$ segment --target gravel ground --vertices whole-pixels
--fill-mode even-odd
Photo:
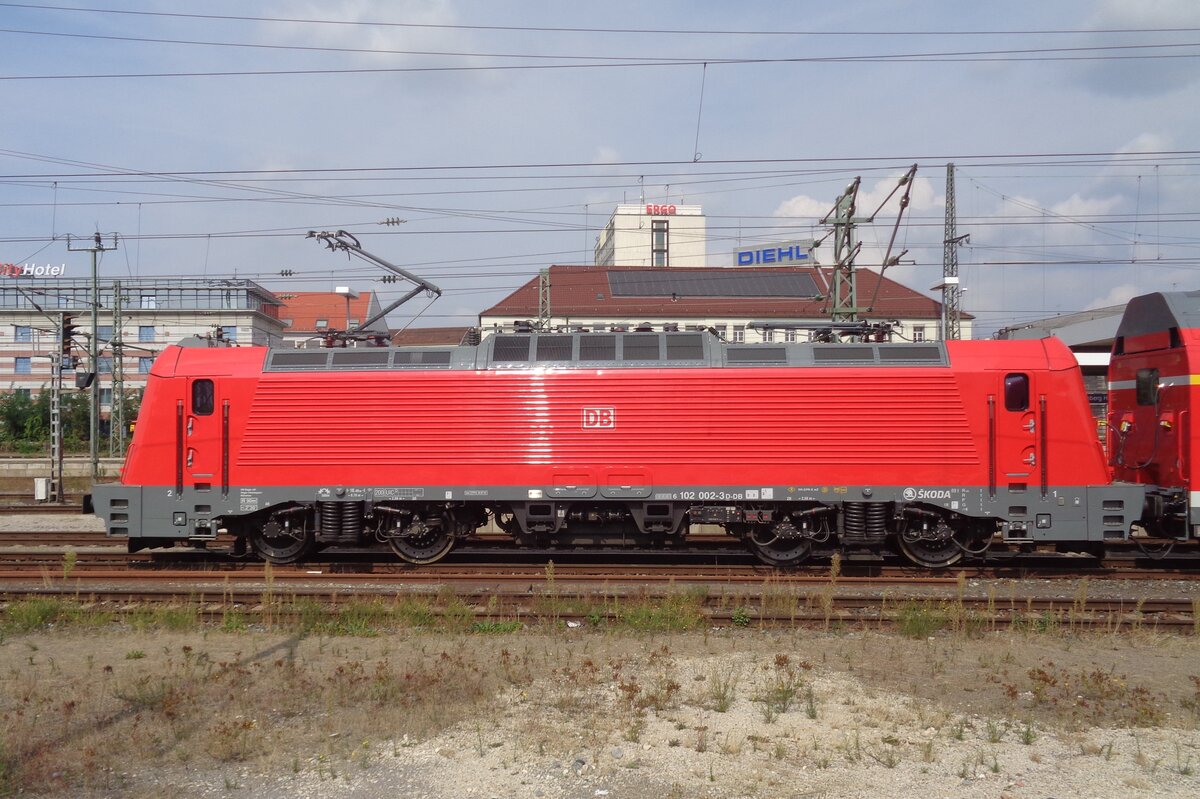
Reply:
[[[571,799],[598,797],[843,797],[881,796],[926,799],[933,797],[1135,797],[1200,795],[1200,735],[1193,729],[1093,729],[1055,733],[1039,730],[1027,745],[1008,719],[957,715],[901,694],[877,690],[847,675],[820,674],[810,682],[819,701],[816,720],[794,709],[767,725],[753,701],[740,700],[724,714],[684,706],[653,713],[634,742],[612,733],[600,741],[573,715],[545,707],[534,695],[538,687],[508,696],[502,718],[460,725],[430,740],[388,742],[375,761],[324,768],[314,761],[304,764],[303,774],[263,778],[251,769],[172,775],[170,783],[185,790],[180,796],[333,797],[352,799],[389,795],[422,799],[536,797]],[[696,659],[680,665],[683,673],[704,674],[713,664]]]
[[[993,634],[978,640],[942,637],[913,642],[871,633],[764,633],[713,630],[685,635],[624,637],[584,631],[563,646],[569,662],[603,661],[614,647],[630,666],[621,677],[577,678],[549,663],[525,684],[505,689],[482,711],[426,738],[356,742],[354,725],[315,726],[326,739],[352,738],[351,755],[335,759],[298,752],[284,768],[278,760],[214,763],[204,758],[178,765],[130,763],[111,791],[63,792],[63,796],[204,797],[410,797],[414,799],[540,797],[547,799],[713,797],[984,797],[1019,798],[1200,796],[1200,642],[1139,634],[1094,636]],[[1023,712],[1042,701],[1023,675],[1056,662],[1065,674],[1083,675],[1091,664],[1111,680],[1112,694],[1100,699],[1054,686],[1066,717]],[[16,676],[33,650],[66,668],[79,641],[14,637],[0,642],[0,672]],[[1085,585],[1088,597],[1200,596],[1200,582],[1186,581],[1107,582],[1093,578]],[[965,581],[966,595],[1035,591],[1069,600],[1081,591],[1081,580]],[[94,517],[0,516],[0,529],[99,530]],[[768,721],[763,700],[777,673],[780,652],[798,676],[793,702]],[[1149,727],[1109,722],[1135,700],[1124,690],[1145,683],[1159,715]],[[636,709],[625,685],[638,684],[643,698],[665,679],[659,650],[669,645],[670,698]],[[724,713],[712,706],[712,679],[719,674],[737,674],[736,694]],[[262,642],[202,633],[195,646],[251,649]],[[1089,701],[1110,703],[1112,712],[1095,725],[1078,716]],[[116,665],[139,640],[123,637],[107,642]],[[400,637],[388,646],[434,647],[427,638]],[[998,674],[1015,685],[1006,698]]]

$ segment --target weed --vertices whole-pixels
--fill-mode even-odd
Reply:
[[[471,624],[470,632],[480,634],[507,634],[516,632],[521,630],[524,625],[518,621],[488,621],[476,621]]]
[[[125,658],[127,660],[137,660],[142,659],[146,657],[145,651],[138,649],[140,650],[132,650],[126,653]]]
[[[811,720],[816,720],[818,716],[817,705],[814,691],[811,685],[805,686],[805,712],[807,717]]]
[[[639,632],[677,632],[695,629],[704,623],[704,617],[701,611],[702,599],[691,595],[674,593],[657,600],[647,599],[630,602],[617,610],[616,622],[628,629]]]
[[[63,556],[63,577],[64,581],[69,579],[74,570],[77,563],[77,553],[72,549],[68,549]]]
[[[1096,725],[1105,723],[1138,727],[1158,726],[1165,718],[1161,700],[1144,687],[1130,684],[1124,676],[1100,669],[1069,671],[1051,662],[1045,662],[1028,670],[1029,694],[1033,705],[1054,713],[1068,723]]]
[[[1028,746],[1033,744],[1037,738],[1037,735],[1031,723],[1026,721],[1020,733],[1020,739],[1021,743]]]
[[[765,722],[772,723],[782,714],[788,711],[804,682],[801,670],[811,669],[811,665],[803,661],[794,665],[786,654],[777,654],[772,664],[763,666],[766,676],[751,699],[759,705]]]
[[[53,625],[72,622],[80,616],[80,609],[74,604],[55,598],[35,598],[10,603],[5,611],[6,621],[5,626],[12,632],[21,633],[30,632]]]
[[[741,627],[748,627],[751,621],[751,616],[748,610],[744,606],[740,606],[731,613],[731,622],[734,626]]]
[[[705,706],[720,713],[727,712],[734,704],[737,686],[740,680],[740,670],[733,664],[723,666],[718,664],[710,667],[707,675],[705,697]]]
[[[894,768],[900,763],[900,757],[896,750],[892,747],[888,747],[877,753],[866,748],[865,752],[870,758],[890,769]]]
[[[223,613],[221,628],[224,632],[244,632],[248,627],[248,620],[245,613],[240,611],[230,609],[226,609]]]
[[[1180,747],[1177,742],[1175,745],[1175,758],[1176,764],[1175,769],[1177,773],[1183,776],[1191,776],[1195,773],[1192,764],[1192,755],[1188,753],[1186,760],[1182,760]]]
[[[900,609],[897,616],[897,627],[900,633],[910,638],[919,639],[927,638],[947,625],[948,620],[946,614],[927,603],[908,602],[904,604]]]
[[[337,614],[330,624],[327,631],[333,634],[365,637],[378,635],[381,628],[385,626],[391,617],[388,607],[380,601],[350,600]]]

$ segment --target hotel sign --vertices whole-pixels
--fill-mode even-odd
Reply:
[[[26,277],[60,277],[65,275],[66,264],[55,265],[47,264],[42,265],[27,263],[19,265],[14,263],[0,263],[0,276],[13,278]]]

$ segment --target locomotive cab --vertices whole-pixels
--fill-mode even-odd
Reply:
[[[1200,395],[1200,291],[1149,294],[1131,300],[1118,329],[1111,358],[1109,380],[1108,453],[1114,479],[1149,486],[1141,523],[1151,535],[1183,539],[1200,535],[1200,471],[1194,459],[1197,431],[1193,418]]]

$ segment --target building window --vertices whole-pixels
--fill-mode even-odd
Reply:
[[[321,329],[328,327],[328,319],[317,319],[315,322],[315,329]]]
[[[113,325],[97,325],[97,336],[99,340],[104,342],[111,341],[113,337]]]
[[[657,267],[663,267],[668,266],[668,220],[652,220],[652,258],[651,265]]]
[[[923,325],[914,325],[913,328],[912,340],[915,342],[921,342],[926,340],[926,327]]]
[[[746,327],[743,325],[735,325],[733,328],[733,337],[732,341],[735,343],[745,343],[745,337]]]
[[[155,327],[152,325],[139,325],[138,330],[138,342],[153,342],[155,339]]]
[[[797,331],[793,329],[787,329],[784,334],[784,341],[787,343],[797,343]]]
[[[26,388],[17,388],[12,391],[17,396],[23,398],[27,400],[32,398],[32,389]]]
[[[138,374],[149,374],[152,366],[153,361],[153,357],[138,357]]]
[[[32,342],[32,327],[23,325],[16,325],[14,328],[14,340],[19,343],[27,343]]]
[[[111,374],[113,370],[113,360],[111,356],[102,356],[97,358],[97,372],[100,374]]]
[[[712,328],[718,335],[722,340],[726,340],[727,335],[728,331],[728,326],[725,324],[717,324],[712,326]]]
[[[142,295],[140,298],[140,309],[157,309],[157,297],[154,295]]]
[[[220,327],[221,335],[224,340],[235,342],[237,341],[237,326],[233,325],[225,325]]]
[[[102,388],[100,391],[100,401],[101,405],[112,405],[112,388]]]
[[[32,362],[30,357],[15,357],[14,372],[17,374],[32,374]]]
[[[774,334],[774,330],[770,329],[764,329],[762,332],[762,338],[763,342],[768,343],[774,342],[775,339]]]

